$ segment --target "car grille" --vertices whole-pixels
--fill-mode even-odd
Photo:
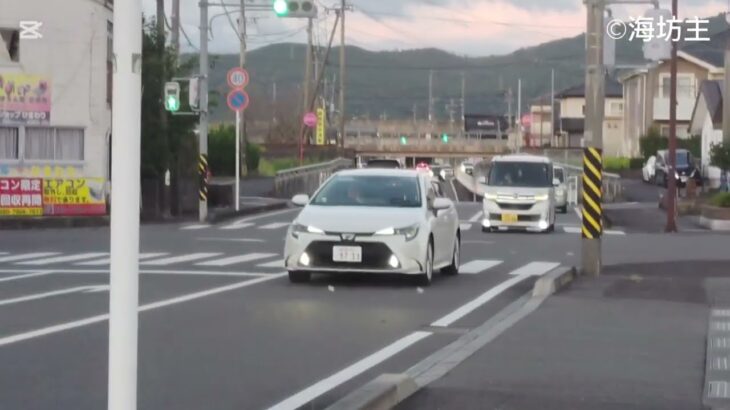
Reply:
[[[306,251],[312,260],[311,267],[340,268],[371,269],[380,269],[389,268],[388,261],[392,253],[388,246],[382,243],[372,242],[346,242],[324,241],[314,241],[307,247]],[[362,263],[342,262],[336,262],[332,260],[333,246],[359,246],[362,250]]]
[[[521,222],[536,222],[540,220],[540,215],[518,215],[518,221]],[[503,214],[495,213],[490,213],[490,220],[493,221],[497,221],[497,222],[501,221],[502,215]]]
[[[533,204],[524,204],[504,203],[497,203],[497,204],[501,209],[506,210],[519,210],[524,211],[529,210],[532,208]]]

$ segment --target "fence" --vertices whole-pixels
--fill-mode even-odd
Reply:
[[[278,171],[274,181],[276,198],[289,198],[297,194],[313,194],[316,189],[328,178],[334,173],[340,170],[354,167],[354,161],[351,159],[340,158],[327,162]]]

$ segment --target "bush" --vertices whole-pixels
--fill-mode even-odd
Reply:
[[[255,173],[259,168],[261,157],[261,147],[253,143],[249,143],[246,147],[246,167],[249,173]]]
[[[667,137],[659,135],[660,134],[652,127],[647,135],[640,138],[640,150],[644,160],[646,160],[660,150],[668,149],[668,143],[669,139]],[[701,136],[692,136],[686,139],[677,138],[677,149],[687,149],[694,158],[701,158]]]
[[[645,160],[642,158],[631,158],[629,162],[629,168],[633,170],[642,169],[644,165]]]
[[[209,165],[214,176],[235,176],[235,126],[224,126],[215,128],[211,128],[209,134],[208,147]]]
[[[710,200],[711,205],[719,207],[728,208],[730,208],[730,192],[722,192],[713,196]]]
[[[630,165],[630,159],[625,157],[605,157],[603,161],[603,167],[605,171],[612,172],[620,171],[624,170],[629,169]]]
[[[722,143],[717,144],[712,144],[710,151],[710,164],[719,168],[723,171],[730,170],[730,146],[727,146]]]

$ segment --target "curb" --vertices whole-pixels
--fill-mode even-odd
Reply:
[[[418,387],[413,379],[409,376],[405,374],[382,374],[365,385],[353,391],[343,398],[327,408],[327,410],[387,410],[392,408],[418,390]]]
[[[578,275],[577,269],[574,267],[565,267],[561,266],[553,270],[542,276],[535,282],[532,293],[532,297],[546,297],[558,292],[564,288],[574,280]]]

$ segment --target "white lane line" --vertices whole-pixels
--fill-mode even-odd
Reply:
[[[469,219],[469,222],[474,223],[478,221],[482,216],[483,215],[483,211],[479,211]]]
[[[459,269],[459,273],[464,274],[478,274],[502,263],[502,260],[474,260],[462,265],[461,265]]]
[[[461,223],[460,226],[460,230],[463,231],[467,231],[471,229],[472,225],[471,223]]]
[[[538,270],[532,266],[532,263],[515,270],[523,272],[518,275],[511,278],[490,289],[471,301],[465,304],[439,319],[433,322],[430,326],[437,327],[447,327],[496,297],[511,287],[534,275],[538,274]],[[544,270],[542,273],[546,273],[553,268]],[[549,265],[541,265],[545,269]],[[555,264],[557,267],[559,264]]]
[[[257,265],[257,267],[268,268],[284,268],[284,260],[282,259],[281,259],[273,261]]]
[[[286,273],[274,274],[229,285],[198,292],[140,306],[137,311],[141,312],[168,306],[201,298],[216,294],[238,289],[283,277]],[[5,346],[10,344],[43,336],[68,330],[108,320],[110,314],[103,314],[75,321],[52,326],[0,338],[0,346]]]
[[[406,336],[334,374],[322,380],[288,398],[268,408],[268,410],[295,410],[305,405],[323,394],[379,364],[432,334],[431,332],[417,331]]]
[[[9,281],[16,280],[33,277],[47,275],[53,272],[49,271],[44,271],[42,272],[35,272],[31,273],[5,277],[0,278],[0,282],[4,282]]]
[[[197,263],[194,265],[199,266],[227,266],[235,264],[240,263],[248,262],[271,257],[277,255],[273,253],[251,253],[249,254],[239,255],[235,256]]]
[[[254,223],[248,222],[243,222],[241,223],[235,223],[227,225],[220,227],[220,229],[225,230],[232,230],[243,229],[254,225]]]
[[[184,226],[181,228],[179,229],[186,230],[199,230],[209,228],[212,226],[209,224],[196,224],[194,225],[190,225]]]
[[[160,259],[155,259],[153,260],[140,262],[140,265],[146,265],[161,266],[168,265],[176,263],[187,262],[221,255],[221,253],[209,252],[202,252],[200,253],[194,253],[178,256],[169,257]]]
[[[73,293],[78,293],[88,291],[96,291],[100,288],[108,289],[108,285],[91,285],[87,286],[83,286],[52,291],[43,293],[28,295],[10,299],[0,300],[0,306],[14,304],[29,301],[41,299]]]
[[[193,276],[213,276],[236,277],[252,277],[271,276],[271,272],[227,272],[223,271],[181,270],[160,270],[140,269],[140,274],[170,275]],[[64,274],[109,274],[109,268],[104,269],[56,269],[50,270],[45,273]],[[0,269],[0,273],[38,272],[38,269],[30,270],[15,269],[10,270]]]
[[[107,255],[107,253],[103,252],[92,252],[88,253],[85,253],[70,255],[53,257],[20,262],[16,262],[16,264],[21,265],[46,265],[50,264],[77,261],[79,260],[95,258]]]
[[[290,222],[275,222],[267,225],[261,226],[257,229],[270,230],[279,229],[287,226],[290,225]]]
[[[25,259],[29,259],[41,257],[45,257],[60,254],[57,252],[38,252],[34,253],[30,253],[0,257],[0,262],[9,262],[21,260]]]
[[[74,265],[89,266],[95,266],[110,265],[110,258],[104,258],[102,259],[88,261],[77,263]],[[169,253],[161,252],[163,253],[143,253],[139,254],[139,260],[151,259],[152,258],[164,256]]]

